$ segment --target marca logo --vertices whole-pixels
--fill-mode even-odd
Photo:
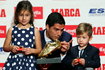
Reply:
[[[5,9],[0,9],[0,17],[6,17],[6,14]]]
[[[73,37],[76,37],[76,29],[78,25],[66,25],[65,27],[65,31],[66,31],[71,34],[72,34]],[[93,35],[105,35],[105,27],[93,27]]]
[[[72,35],[74,37],[76,37],[76,31],[77,25],[65,25],[65,31],[66,31]]]
[[[105,56],[105,44],[91,44],[94,46],[98,48],[99,48],[100,52],[100,56]]]
[[[93,30],[93,34],[96,35],[105,35],[105,27],[94,27]]]
[[[0,70],[4,70],[1,68],[3,68],[5,63],[0,63]]]
[[[34,17],[34,19],[43,19],[43,7],[33,7]]]
[[[92,16],[105,16],[105,8],[91,8],[89,11],[89,15]]]
[[[52,12],[58,12],[62,14],[62,16],[67,17],[80,17],[80,9],[76,8],[77,9],[51,9]]]
[[[6,26],[0,26],[0,38],[5,38],[6,36]]]

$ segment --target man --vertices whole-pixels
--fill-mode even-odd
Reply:
[[[70,42],[71,44],[72,36],[70,34],[64,31],[65,23],[65,21],[63,17],[60,13],[54,12],[50,14],[49,15],[46,21],[46,29],[41,31],[40,30],[42,43],[42,48],[44,48],[44,47],[48,42],[58,40],[61,42],[61,48],[51,53],[53,54],[47,56],[50,58],[57,57],[61,57],[62,60],[66,54],[66,53],[69,49],[71,45]],[[49,70],[61,70],[59,69],[58,69],[60,64],[53,64],[55,65],[51,65],[48,69]]]

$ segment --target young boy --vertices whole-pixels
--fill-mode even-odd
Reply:
[[[94,69],[99,67],[100,66],[100,62],[99,49],[95,47],[93,47],[93,46],[89,44],[89,42],[92,38],[92,28],[91,24],[87,23],[80,23],[76,30],[77,40],[78,45],[75,46],[70,48],[70,52],[69,50],[66,56],[63,60],[63,64],[64,62],[66,64],[66,68],[68,68],[65,70],[86,70],[88,68],[93,68]]]

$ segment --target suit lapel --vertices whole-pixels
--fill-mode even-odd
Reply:
[[[44,36],[44,32],[45,30],[41,31],[40,30],[41,37],[42,47],[43,49],[46,43]]]
[[[76,47],[75,46],[73,51],[76,58],[80,56],[78,56],[79,51],[78,48],[78,44]]]
[[[89,43],[86,48],[84,50],[82,57],[87,57],[87,54],[90,52],[91,46]]]

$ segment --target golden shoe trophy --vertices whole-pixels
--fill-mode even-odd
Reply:
[[[38,56],[41,57],[46,57],[54,51],[60,48],[61,46],[61,44],[59,40],[55,40],[55,41],[51,43],[47,43],[44,48]]]

